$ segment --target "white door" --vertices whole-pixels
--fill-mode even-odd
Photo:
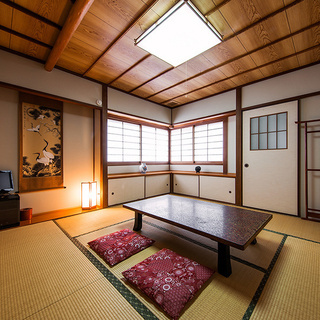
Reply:
[[[243,205],[249,207],[262,209],[294,215],[297,215],[298,182],[297,147],[298,143],[297,134],[297,126],[298,110],[297,101],[245,111],[243,113]]]

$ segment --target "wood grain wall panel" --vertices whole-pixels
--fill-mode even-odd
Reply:
[[[50,50],[49,49],[44,47],[20,38],[13,35],[11,35],[10,44],[10,49],[20,52],[28,56],[44,61],[46,60],[50,52]]]
[[[0,3],[0,25],[4,26],[8,28],[12,27],[11,26],[12,20],[12,15],[13,9],[6,5],[2,3]]]
[[[134,70],[138,73],[143,73],[147,74],[149,78],[151,78],[161,74],[162,73],[166,70],[167,70],[172,66],[160,59],[154,56],[150,55],[150,56],[135,67]]]
[[[59,30],[40,21],[21,12],[17,10],[13,10],[12,27],[13,30],[30,37],[53,46],[59,34]]]
[[[319,21],[320,13],[320,0],[305,0],[287,10],[286,11],[290,27],[291,32],[294,32],[308,26],[313,23]]]
[[[87,75],[89,77],[91,77],[96,80],[101,81],[105,83],[109,83],[114,79],[122,74],[130,65],[126,64],[119,60],[108,54],[107,54],[103,56],[103,58],[98,61],[94,68],[89,71]]]
[[[70,41],[65,49],[61,55],[60,59],[59,59],[57,65],[61,66],[66,63],[62,61],[66,60],[69,65],[69,69],[75,72],[80,72],[74,70],[81,70],[80,73],[84,73],[100,54],[102,52],[95,48],[90,46],[74,37]]]
[[[109,54],[115,58],[122,61],[122,62],[131,66],[133,65],[147,55],[148,55],[148,52],[134,45],[134,44],[133,40],[126,36],[123,36],[108,52]]]
[[[144,98],[146,98],[156,93],[156,92],[155,88],[151,85],[150,84],[146,84],[132,91],[132,94],[134,94]]]
[[[172,100],[168,101],[164,103],[165,105],[171,107],[177,105],[189,103],[193,101],[192,98],[184,95],[182,96],[181,96]]]
[[[0,31],[0,46],[6,47],[10,47],[10,34],[1,30]]]
[[[231,1],[220,9],[220,11],[224,17],[229,23],[234,32],[236,32],[248,26],[252,23],[283,7],[283,2],[276,0],[267,0],[269,1],[261,0],[248,0],[244,1],[240,0]]]
[[[161,76],[149,82],[148,84],[153,85],[154,85],[154,89],[158,92],[167,89],[176,83],[182,81],[186,79],[186,75],[180,70],[176,69],[172,69]]]
[[[243,72],[249,69],[249,70],[254,68],[257,66],[250,56],[245,56],[245,57],[233,61],[228,64],[225,65],[220,67],[219,70],[228,77],[230,77]]]
[[[157,95],[150,97],[149,99],[156,102],[161,103],[165,102],[166,101],[174,99],[176,97],[186,94],[186,91],[184,91],[180,89],[176,89],[176,87],[173,88],[168,90],[167,90]]]
[[[88,12],[82,21],[78,28],[74,34],[74,37],[85,43],[100,50],[101,52],[106,49],[111,42],[117,37],[118,31],[114,28],[98,18],[94,15]]]
[[[132,39],[136,39],[145,31],[155,23],[160,17],[154,10],[153,6],[149,11],[145,12],[147,13],[141,17],[137,22],[126,34],[126,35]]]
[[[236,87],[236,85],[231,79],[227,79],[216,83],[208,87],[206,87],[214,92],[223,92],[231,89]]]
[[[126,29],[130,24],[131,20],[138,16],[137,12],[146,9],[147,6],[141,1],[131,1],[121,0],[113,1],[95,0],[89,11],[91,13],[106,23],[112,26],[120,32]]]
[[[258,80],[262,79],[264,76],[260,70],[258,69],[254,69],[256,70],[248,71],[247,71],[242,74],[237,75],[233,76],[231,80],[238,86],[241,86]]]
[[[298,52],[303,50],[311,46],[319,45],[320,43],[320,26],[318,26],[311,29],[305,31],[294,36],[293,35],[293,40],[295,48]]]
[[[211,63],[215,65],[223,63],[226,61],[236,58],[239,55],[246,54],[246,50],[245,49],[239,40],[235,37],[225,42],[223,42],[211,49],[210,49],[203,53],[203,56],[208,59]]]
[[[126,90],[131,91],[148,81],[151,78],[155,77],[162,72],[168,69],[168,64],[162,61],[159,63],[159,59],[153,56],[150,56],[128,72],[111,84],[119,88],[120,88],[119,83],[125,84]]]
[[[160,94],[156,96],[161,97],[162,97],[164,102],[168,100],[170,100],[176,97],[181,95],[185,95],[198,89],[199,88],[199,84],[194,80],[190,80],[190,81],[185,82],[170,89],[164,91]]]
[[[15,0],[14,2],[21,6],[34,12],[58,24],[62,26],[66,19],[73,4],[71,0],[47,0],[35,1]]]
[[[320,61],[320,45],[317,45],[319,46],[315,48],[302,53],[297,55],[297,58],[299,62],[299,66],[304,66],[315,62]]]
[[[268,47],[253,53],[250,55],[254,61],[258,66],[261,65],[265,64],[272,61],[277,60],[287,55],[289,55],[295,53],[295,48],[294,50],[293,42],[291,38],[284,40]]]
[[[201,75],[196,78],[197,82],[201,84],[201,86],[205,86],[215,82],[223,79],[227,77],[226,76],[220,69],[216,69],[209,72],[205,73]]]
[[[260,68],[261,71],[265,77],[267,77],[272,76],[276,74],[285,72],[285,71],[299,67],[299,64],[296,56],[292,56],[292,57],[279,61],[269,64]]]
[[[287,35],[291,32],[290,31],[285,11],[279,14],[261,23],[238,35],[238,38],[245,48],[249,51],[254,50],[269,43]]]
[[[208,21],[213,25],[221,36],[225,38],[230,36],[234,34],[234,31],[230,25],[226,20],[219,10],[207,17]]]
[[[213,67],[214,66],[212,62],[211,62],[202,55],[199,55],[189,61],[186,62],[177,67],[177,69],[186,74],[186,77],[191,77],[205,71],[206,70]]]

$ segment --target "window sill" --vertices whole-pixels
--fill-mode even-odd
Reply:
[[[131,177],[152,176],[157,175],[172,174],[194,175],[199,176],[209,176],[220,177],[233,178],[237,177],[235,173],[228,173],[228,174],[209,172],[202,172],[198,173],[191,171],[176,171],[169,170],[167,171],[156,171],[146,172],[145,174],[139,173],[141,172],[130,173],[112,174],[108,174],[108,179],[112,179],[127,178]]]

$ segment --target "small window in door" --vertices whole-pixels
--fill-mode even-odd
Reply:
[[[250,150],[262,150],[287,149],[287,111],[282,113],[274,114],[251,118],[250,121]]]

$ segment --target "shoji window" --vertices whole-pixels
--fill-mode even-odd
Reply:
[[[194,127],[194,158],[195,162],[219,162],[223,161],[223,122],[213,122],[215,123],[206,124]]]
[[[174,162],[186,162],[193,161],[193,127],[188,127],[184,128],[171,130],[171,161]]]
[[[142,126],[142,162],[168,162],[168,130],[161,129],[147,126]]]
[[[108,162],[115,164],[127,163],[154,162],[168,163],[169,144],[169,136],[168,129],[164,129],[115,119],[108,119]]]
[[[140,162],[140,125],[114,120],[108,119],[108,162]]]
[[[200,125],[195,125],[178,129],[173,129],[171,132],[171,162],[188,162],[195,163],[200,162],[221,163],[223,162],[224,142],[224,138],[223,121],[219,121]]]

